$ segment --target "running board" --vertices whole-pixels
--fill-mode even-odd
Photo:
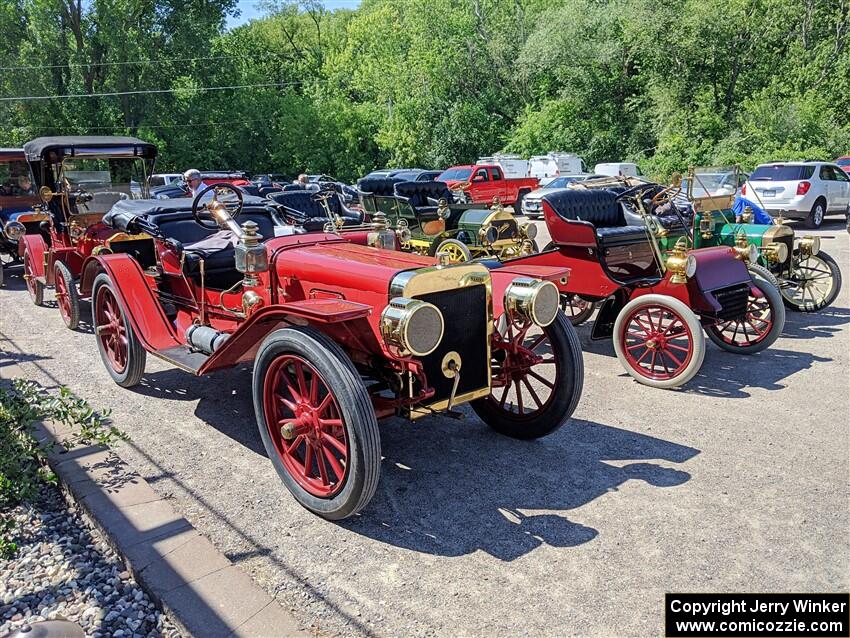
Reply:
[[[201,352],[191,350],[186,346],[181,345],[162,350],[150,352],[155,356],[185,371],[196,375],[202,366],[209,358],[209,356]]]

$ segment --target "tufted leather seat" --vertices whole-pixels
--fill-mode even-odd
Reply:
[[[436,205],[439,200],[444,199],[449,204],[453,203],[452,195],[445,183],[434,181],[423,181],[421,182],[411,181],[397,183],[394,188],[394,192],[396,196],[406,199],[415,210],[423,208],[435,209]]]
[[[373,178],[365,177],[358,180],[357,185],[358,190],[362,193],[386,197],[395,195],[394,186],[404,180],[393,178]]]
[[[646,229],[641,226],[628,226],[616,193],[609,189],[566,189],[545,195],[543,199],[548,202],[556,213],[566,221],[584,221],[593,224],[600,245],[604,247],[647,241]]]
[[[288,221],[302,226],[308,231],[320,231],[328,220],[326,211],[322,203],[313,198],[318,191],[285,191],[269,194],[269,199],[283,208],[284,214]],[[347,225],[354,225],[362,223],[364,217],[359,212],[348,208],[343,204],[339,193],[334,192],[327,202],[332,213],[341,216]]]

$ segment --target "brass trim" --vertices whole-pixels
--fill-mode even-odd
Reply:
[[[448,410],[449,400],[445,399],[431,404],[419,407],[411,407],[409,413],[409,418],[412,420],[425,416],[430,416],[434,412]],[[455,406],[467,403],[473,400],[486,397],[490,395],[491,389],[488,384],[488,387],[472,391],[455,397],[452,405]]]
[[[782,225],[770,225],[764,232],[762,236],[762,245],[763,247],[779,240],[780,237],[794,237],[794,231],[790,227]]]
[[[443,267],[437,266],[405,271],[397,274],[390,283],[390,297],[405,297],[412,298],[431,293],[459,289],[476,285],[485,285],[486,325],[486,344],[487,386],[453,398],[452,405],[458,405],[490,394],[492,385],[492,374],[490,368],[492,353],[492,338],[494,327],[492,280],[489,270],[482,264],[466,262]],[[449,398],[427,406],[430,410],[446,410],[449,405]],[[416,409],[412,407],[410,410],[411,420]]]

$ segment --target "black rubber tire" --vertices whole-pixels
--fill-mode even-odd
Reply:
[[[0,287],[4,287],[4,267],[1,261],[0,263]]]
[[[561,387],[555,388],[553,400],[550,405],[546,406],[540,415],[531,419],[507,412],[499,407],[489,396],[472,401],[470,405],[479,418],[496,431],[509,437],[522,440],[532,440],[548,435],[560,428],[574,412],[583,390],[584,368],[581,345],[577,333],[562,312],[558,312],[554,322],[543,329],[549,339],[561,376]]]
[[[814,204],[810,213],[806,219],[805,222],[806,227],[815,229],[820,228],[826,215],[827,210],[826,206],[826,202],[823,198],[819,198]],[[819,214],[818,212],[819,206],[820,207]]]
[[[73,276],[65,263],[57,261],[54,267],[54,278],[61,277],[67,291],[69,306],[69,313],[67,317],[62,313],[60,307],[60,313],[67,328],[71,330],[76,330],[79,324],[80,312],[80,300],[77,288]],[[60,300],[57,299],[57,305]],[[56,290],[55,284],[54,289]]]
[[[772,345],[780,335],[784,327],[785,319],[785,309],[780,292],[774,285],[758,276],[753,277],[753,283],[766,297],[770,306],[772,326],[768,335],[760,341],[752,345],[740,346],[729,344],[720,337],[716,326],[705,326],[705,331],[707,335],[718,347],[732,353],[750,355],[764,350]]]
[[[747,265],[752,277],[753,276],[758,276],[764,279],[779,289],[780,286],[778,278],[766,267],[760,264],[752,264],[753,263]]]
[[[841,289],[842,283],[842,277],[840,269],[835,260],[829,255],[823,252],[818,252],[815,258],[822,260],[826,264],[830,271],[832,279],[832,284],[829,294],[820,302],[816,304],[799,304],[788,298],[783,293],[782,298],[785,305],[789,309],[800,312],[815,312],[831,305],[837,297]]]
[[[517,195],[517,199],[513,205],[514,213],[515,216],[519,216],[523,215],[522,210],[522,203],[524,199],[530,192],[529,190],[520,190]]]
[[[146,358],[146,351],[136,336],[132,326],[125,313],[124,309],[120,308],[121,316],[126,331],[128,342],[128,359],[127,364],[122,372],[116,372],[112,366],[105,352],[101,339],[96,335],[96,341],[101,358],[108,372],[116,384],[125,388],[133,387],[141,381],[145,370]],[[96,314],[96,303],[99,292],[103,287],[108,288],[114,297],[118,299],[110,278],[106,273],[101,273],[94,279],[91,298],[91,306],[92,310],[91,323],[93,330],[97,331]]]
[[[277,330],[268,335],[261,344],[256,356],[252,383],[253,399],[258,428],[269,458],[282,481],[300,504],[308,510],[328,520],[340,520],[355,514],[366,506],[374,495],[379,481],[381,457],[380,435],[373,405],[359,375],[347,354],[333,341],[320,332],[308,327],[294,327]],[[272,361],[281,354],[295,354],[310,362],[322,376],[336,398],[345,426],[350,448],[348,474],[341,490],[331,498],[321,498],[308,493],[292,478],[280,459],[267,430],[263,396],[265,376]]]

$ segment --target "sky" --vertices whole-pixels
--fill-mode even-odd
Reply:
[[[238,4],[241,14],[238,18],[229,18],[227,24],[228,29],[238,26],[256,18],[262,17],[264,11],[259,8],[259,3],[254,0],[239,0]],[[322,0],[322,4],[329,10],[334,10],[339,8],[356,9],[359,5],[361,0]]]

